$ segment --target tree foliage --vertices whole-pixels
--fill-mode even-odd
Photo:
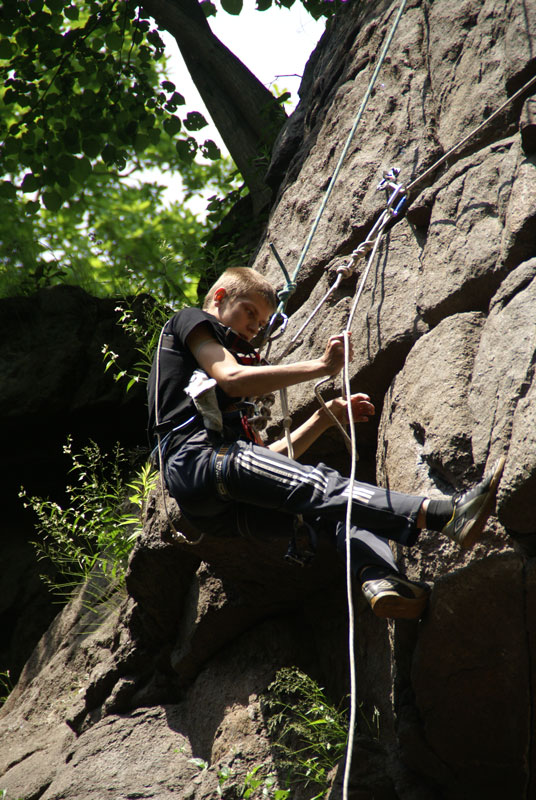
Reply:
[[[164,186],[137,179],[131,183],[97,170],[91,175],[79,197],[66,203],[55,213],[43,208],[34,213],[27,214],[24,201],[0,198],[0,295],[6,296],[34,291],[38,288],[60,283],[77,284],[96,296],[134,294],[141,288],[170,301],[190,292],[205,261],[204,242],[212,221],[217,221],[225,207],[223,200],[216,200],[223,193],[239,193],[232,163],[225,159],[204,165],[195,162],[176,180],[181,182],[185,201],[202,190],[214,192],[214,213],[201,220],[184,202],[164,203],[163,198]]]
[[[213,141],[195,138],[207,123],[198,111],[183,111],[184,98],[166,77],[162,42],[157,31],[133,2],[72,2],[65,0],[6,0],[0,22],[0,66],[4,87],[0,92],[0,165],[3,179],[0,186],[0,293],[5,295],[59,282],[77,283],[95,294],[122,293],[141,282],[168,299],[176,295],[199,268],[200,247],[207,228],[185,204],[163,205],[163,187],[135,178],[143,170],[154,168],[176,174],[183,187],[185,200],[202,190],[234,195],[239,189],[232,164],[221,155]],[[213,205],[213,223],[223,208],[217,203]],[[170,257],[171,242],[179,260]]]
[[[223,192],[231,201],[239,195],[239,178],[229,161],[222,160],[216,144],[202,134],[207,122],[200,112],[187,109],[179,87],[166,78],[164,46],[158,30],[139,0],[4,0],[0,22],[0,179],[0,294],[31,290],[57,282],[77,283],[97,295],[129,291],[141,283],[170,301],[201,269],[201,246],[209,224],[217,223],[227,206],[217,197]],[[183,183],[186,198],[204,189],[213,195],[208,223],[202,222],[183,204],[163,205],[162,187],[135,177],[150,167],[173,174]],[[332,14],[345,0],[300,0],[314,16]],[[257,8],[290,7],[296,0],[257,0]],[[243,0],[220,0],[222,9],[235,15],[241,11]],[[218,9],[212,0],[201,0],[200,7],[208,17]]]
[[[328,17],[334,14],[338,8],[349,0],[301,0],[304,7],[316,20],[322,17]],[[290,8],[299,0],[256,0],[256,8],[260,11],[265,11],[274,7],[279,8]],[[244,5],[244,0],[220,0],[222,8],[229,14],[237,15],[241,13]],[[209,16],[217,13],[217,8],[211,0],[201,0],[206,15]]]
[[[27,211],[36,210],[39,201],[50,211],[57,211],[65,201],[77,196],[94,170],[100,167],[120,172],[143,154],[146,164],[154,160],[155,150],[164,134],[174,139],[174,151],[166,154],[170,167],[193,161],[199,145],[209,158],[219,158],[219,151],[211,140],[199,144],[193,135],[207,124],[201,113],[191,112],[182,117],[177,112],[186,101],[170,80],[159,81],[157,63],[163,58],[164,46],[159,34],[135,2],[50,0],[6,0],[1,22],[0,64],[4,78],[3,102],[11,112],[2,119],[0,164],[3,174],[11,176],[0,185],[0,195],[13,199],[18,191],[31,196]]]

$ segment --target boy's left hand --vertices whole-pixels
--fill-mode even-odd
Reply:
[[[370,416],[375,415],[375,408],[371,401],[369,396],[363,393],[357,393],[350,396],[353,418],[355,422],[368,422]],[[342,397],[338,397],[327,402],[326,405],[342,425],[348,423],[347,401]]]

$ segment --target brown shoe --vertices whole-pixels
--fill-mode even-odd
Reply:
[[[430,593],[430,589],[426,584],[410,581],[399,574],[385,570],[385,574],[363,581],[362,590],[375,615],[381,618],[408,619],[417,619],[422,616],[427,606]]]

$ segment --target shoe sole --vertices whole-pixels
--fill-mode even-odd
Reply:
[[[478,514],[474,519],[466,532],[460,537],[459,546],[465,550],[469,549],[475,545],[482,534],[488,518],[493,508],[495,501],[497,489],[504,469],[505,461],[505,457],[501,457],[497,463],[488,491],[488,496]]]
[[[394,592],[387,592],[374,596],[370,601],[370,605],[374,614],[380,618],[405,619],[417,619],[422,616],[428,604],[429,597],[429,593],[425,592],[422,596],[414,598],[406,598]]]

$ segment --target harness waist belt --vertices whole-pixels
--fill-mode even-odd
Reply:
[[[212,469],[218,494],[223,498],[230,499],[230,495],[227,491],[223,478],[223,467],[225,459],[233,445],[222,445],[217,452],[214,453],[212,457]]]

